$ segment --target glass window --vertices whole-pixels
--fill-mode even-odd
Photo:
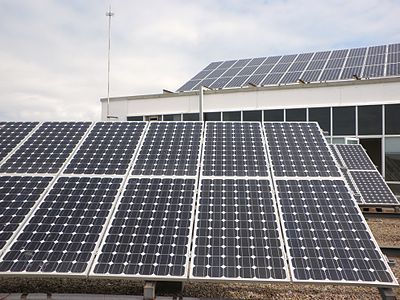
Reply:
[[[323,131],[328,133],[329,136],[330,134],[330,123],[331,119],[330,114],[330,108],[328,107],[323,107],[321,108],[310,108],[309,111],[309,121],[316,121],[322,129]]]
[[[351,106],[347,106],[349,107],[334,107],[333,110],[333,135],[355,135],[355,107]]]
[[[400,184],[393,183],[389,183],[388,185],[389,187],[392,191],[397,197],[400,197]]]
[[[127,121],[143,121],[143,116],[128,116],[127,119]]]
[[[221,121],[221,113],[219,112],[207,112],[209,113],[204,113],[204,121]]]
[[[192,113],[188,114],[183,114],[183,121],[199,121],[199,114],[197,113]]]
[[[171,114],[169,115],[163,115],[163,120],[166,121],[181,121],[181,115],[179,114]]]
[[[276,109],[274,110],[265,110],[264,113],[264,121],[284,121],[284,110],[282,109]]]
[[[396,137],[386,137],[385,140],[385,179],[388,181],[400,181],[400,138]]]
[[[286,109],[286,121],[306,121],[306,109]]]
[[[239,111],[235,111],[237,112],[223,112],[223,121],[241,121],[241,112]]]
[[[331,143],[334,144],[345,144],[346,142],[345,138],[343,138],[333,137]]]
[[[385,130],[386,134],[400,134],[400,123],[399,119],[400,113],[400,104],[391,104],[389,105],[385,105]]]
[[[372,134],[381,135],[382,133],[382,105],[372,105],[370,106],[358,106],[358,134],[361,135],[374,135]]]
[[[243,121],[257,121],[261,122],[262,120],[262,111],[258,111],[254,110],[256,111],[243,111]]]

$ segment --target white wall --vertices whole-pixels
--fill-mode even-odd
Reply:
[[[273,87],[249,88],[226,90],[206,91],[204,98],[204,112],[223,111],[251,110],[331,106],[361,105],[393,103],[400,103],[400,79],[387,81],[373,80],[359,82],[355,81],[326,84],[322,83],[316,84]],[[110,98],[110,115],[117,116],[119,120],[126,120],[127,116],[157,115],[183,113],[198,113],[198,95],[194,92],[187,93],[163,94]],[[107,100],[102,99],[102,120],[106,119]]]

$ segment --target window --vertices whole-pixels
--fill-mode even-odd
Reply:
[[[322,129],[323,131],[328,133],[329,136],[330,134],[330,124],[331,120],[330,113],[330,108],[328,107],[324,107],[322,108],[310,108],[309,111],[309,121],[316,121]]]
[[[400,104],[391,104],[389,105],[385,105],[385,130],[386,134],[400,134],[400,123],[399,119],[400,113]]]
[[[237,112],[223,112],[223,121],[241,121],[241,112],[239,111],[235,111]]]
[[[388,181],[400,181],[400,138],[396,137],[386,137],[385,140],[385,179]]]
[[[355,107],[351,106],[347,107],[334,107],[333,110],[333,135],[355,135]]]
[[[204,121],[221,121],[221,113],[219,112],[207,112],[209,113],[204,113]]]
[[[181,115],[179,114],[171,114],[169,115],[163,115],[163,120],[166,121],[181,121]]]
[[[391,189],[394,194],[398,197],[400,196],[400,184],[394,183],[388,183],[389,188]]]
[[[262,120],[262,111],[243,111],[243,121],[257,121],[261,122]]]
[[[264,113],[264,121],[284,121],[284,110],[282,109],[276,109],[274,110],[265,110]]]
[[[127,121],[143,121],[143,116],[128,116],[127,119]]]
[[[306,121],[306,109],[287,109],[286,112],[286,121]]]
[[[183,121],[199,121],[199,114],[197,113],[192,113],[188,114],[183,114]]]
[[[145,121],[161,121],[161,115],[153,115],[151,116],[145,116]]]
[[[346,142],[345,138],[341,138],[335,137],[336,138],[332,138],[331,143],[334,144],[345,144]]]
[[[382,135],[382,105],[374,105],[372,106],[358,106],[358,134],[361,135]]]

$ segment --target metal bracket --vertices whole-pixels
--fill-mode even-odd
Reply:
[[[156,297],[156,282],[148,281],[146,281],[144,286],[143,295],[143,300],[154,300]]]
[[[396,296],[394,291],[393,288],[383,288],[382,287],[378,288],[378,289],[381,296],[382,300],[396,300]]]

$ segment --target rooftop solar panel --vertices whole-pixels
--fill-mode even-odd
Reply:
[[[266,160],[266,156],[260,123],[256,122],[206,122],[203,160],[202,169],[203,167],[202,176],[268,176],[268,168]]]
[[[282,240],[280,234],[279,223],[273,197],[271,182],[265,179],[260,180],[252,179],[203,179],[201,183],[196,222],[190,279],[199,280],[226,280],[273,281],[285,281],[289,280]]]
[[[267,138],[267,148],[271,159],[273,175],[283,177],[287,176],[316,177],[337,177],[341,176],[338,168],[333,158],[328,145],[317,123],[293,122],[268,122],[264,124],[265,133]]]
[[[38,122],[5,122],[1,124],[0,131],[0,162],[21,142],[26,138],[29,133],[35,128]]]
[[[345,144],[347,145],[337,144],[336,148],[342,158],[344,163],[348,169],[353,170],[377,170],[366,152],[363,147],[359,144]]]
[[[132,173],[133,175],[152,176],[168,175],[169,176],[196,176],[199,163],[202,132],[202,122],[152,122],[148,128],[137,157],[134,163],[134,167]]]
[[[13,242],[8,246],[0,260],[0,274],[5,275],[27,274],[76,275],[86,275],[95,250],[122,182],[121,178],[60,177],[19,233]]]
[[[399,204],[399,202],[382,177],[378,171],[365,171],[359,170],[355,171],[350,169],[350,174],[356,185],[362,197],[363,201],[367,204]]]
[[[187,277],[189,253],[191,240],[192,216],[194,211],[195,187],[196,179],[166,178],[130,178],[124,190],[123,196],[119,200],[115,214],[110,224],[91,273],[94,276],[114,276],[137,277],[141,279],[150,278],[178,279],[183,280]]]
[[[194,77],[187,83],[177,90],[182,91],[198,90],[201,85],[213,88],[231,88],[248,86],[249,82],[260,86],[296,83],[298,78],[294,80],[294,72],[305,72],[302,79],[308,82],[347,80],[352,80],[354,75],[365,78],[375,78],[387,76],[396,76],[400,75],[400,51],[397,43],[392,45],[386,45],[329,51],[325,51],[313,53],[305,53],[280,56],[262,57],[250,59],[243,59],[236,61],[229,61],[212,63]],[[259,77],[250,79],[247,77],[253,75],[265,75],[265,80]],[[207,81],[194,83],[195,80],[204,80],[206,73],[210,79]],[[388,58],[386,63],[386,50],[388,47]],[[310,71],[319,70],[321,75]],[[286,72],[291,73],[287,76],[284,76]]]
[[[135,152],[145,128],[146,122],[97,122],[88,135],[63,172],[69,174],[107,174],[124,175],[126,172]]]
[[[85,134],[91,123],[87,122],[47,122],[42,124],[0,167],[0,173],[57,173],[61,168]]]
[[[14,234],[22,223],[30,213],[35,205],[50,183],[53,177],[40,177],[18,176],[0,176],[0,251],[3,249],[7,242]]]
[[[278,202],[281,215],[287,251],[288,251],[291,274],[293,282],[316,283],[326,283],[366,285],[394,286],[398,284],[395,278],[368,227],[354,199],[349,192],[343,180],[276,180]]]

